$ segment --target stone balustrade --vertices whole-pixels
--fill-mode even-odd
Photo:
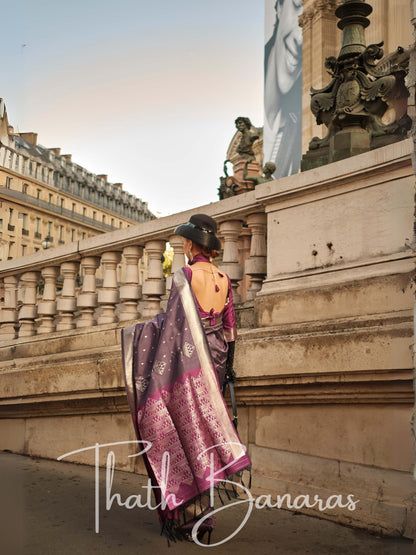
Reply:
[[[0,280],[3,297],[0,309],[0,341],[104,324],[150,318],[163,309],[163,304],[170,292],[173,273],[186,263],[181,238],[173,234],[176,225],[186,222],[192,213],[204,212],[213,216],[219,222],[219,233],[223,247],[223,255],[218,264],[231,278],[235,302],[253,300],[266,274],[266,217],[263,207],[257,203],[253,192],[245,195],[244,203],[241,199],[229,199],[201,208],[109,233],[5,262],[0,264]],[[162,259],[168,241],[173,249],[172,274],[167,277],[163,275]],[[144,283],[140,283],[138,264],[146,250],[147,256],[147,275]],[[220,208],[227,209],[224,214]]]

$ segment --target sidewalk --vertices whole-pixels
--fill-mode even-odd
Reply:
[[[319,519],[276,509],[253,510],[248,520],[239,533],[224,544],[207,549],[188,542],[174,543],[169,549],[165,539],[160,537],[157,513],[146,508],[129,510],[114,504],[108,512],[105,507],[105,470],[100,469],[100,533],[95,534],[95,479],[93,467],[26,457],[1,451],[0,456],[0,523],[1,552],[5,555],[18,555],[120,554],[151,554],[185,555],[199,553],[212,553],[216,555],[237,555],[306,554],[317,555],[334,554],[375,555],[414,554],[414,545],[410,540],[384,538]],[[217,515],[217,526],[210,543],[219,542],[239,527],[247,510],[247,504],[228,508]],[[119,492],[123,501],[130,495],[141,493],[145,503],[145,491],[140,487],[148,482],[131,473],[115,471],[112,492]]]

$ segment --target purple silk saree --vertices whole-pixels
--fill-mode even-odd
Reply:
[[[184,269],[174,274],[166,313],[159,314],[148,322],[132,325],[122,331],[122,340],[124,375],[129,404],[137,439],[150,442],[151,447],[144,456],[147,469],[153,483],[161,488],[154,493],[159,504],[162,493],[169,511],[159,511],[160,519],[173,518],[170,512],[194,499],[228,476],[250,466],[250,460],[236,433],[220,390],[218,379],[194,295]]]

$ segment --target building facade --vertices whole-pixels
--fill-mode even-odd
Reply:
[[[147,203],[123,190],[121,183],[112,184],[108,182],[106,175],[94,175],[72,161],[71,155],[61,154],[60,148],[46,148],[37,143],[37,133],[16,133],[8,121],[4,100],[0,100],[0,260],[4,261],[20,257],[47,248],[84,239],[108,231],[125,228],[140,222],[148,221],[155,218],[148,208]]]

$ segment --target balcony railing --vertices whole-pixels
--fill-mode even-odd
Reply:
[[[86,225],[101,229],[104,231],[112,231],[116,229],[116,227],[106,224],[64,208],[37,198],[12,189],[9,189],[4,187],[0,187],[0,195],[4,195],[13,199],[34,205],[44,210],[58,214],[73,221],[77,221]],[[14,225],[12,230],[9,225],[9,231],[14,231]]]
[[[70,329],[150,317],[161,311],[161,302],[165,300],[171,285],[171,278],[164,279],[161,260],[168,241],[174,250],[172,272],[184,265],[185,261],[181,237],[174,235],[174,227],[188,220],[193,210],[71,243],[36,253],[0,264],[0,275],[3,279],[4,299],[0,314],[0,341]],[[219,224],[219,234],[223,242],[223,257],[221,267],[230,277],[236,302],[252,299],[260,288],[266,273],[266,215],[263,207],[257,204],[253,191],[238,198],[228,199],[197,209],[215,217]],[[140,286],[138,264],[145,250],[148,256],[147,279]],[[120,284],[118,280],[120,262],[123,269]],[[77,286],[81,274],[82,287]]]

